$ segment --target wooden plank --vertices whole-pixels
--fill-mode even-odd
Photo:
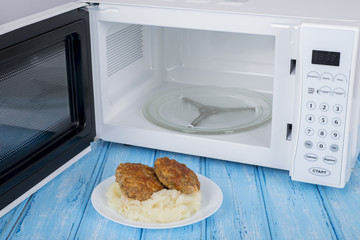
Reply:
[[[223,204],[220,208],[214,215],[207,219],[207,230],[206,239],[270,239],[270,234],[260,186],[259,183],[257,168],[253,166],[211,159],[207,159],[206,164],[206,175],[211,179],[218,184],[222,191],[224,196]]]
[[[142,229],[125,226],[108,220],[95,211],[89,198],[86,209],[84,212],[82,220],[75,236],[71,236],[71,238],[84,239],[139,239],[142,233]],[[98,176],[96,180],[96,185],[107,178],[114,175],[116,167],[123,162],[144,163],[142,164],[152,165],[154,160],[155,150],[123,145],[114,143],[111,143],[109,147],[108,152],[103,162],[102,169],[100,169]]]
[[[316,185],[297,182],[291,180],[287,171],[278,170],[267,168],[259,168],[261,182],[271,233],[272,239],[336,239],[336,235],[333,229],[332,224],[324,207],[322,199]]]
[[[100,141],[93,145],[93,150],[62,173],[34,194],[30,198],[22,218],[15,224],[10,239],[67,239],[73,230],[79,223],[85,204],[88,200],[90,193],[89,189],[94,184],[92,176],[98,166],[98,159],[102,159],[102,156],[106,151],[108,143]]]
[[[327,187],[319,187],[320,192],[323,198],[324,204],[336,233],[336,236],[340,239],[360,239],[360,216],[359,212],[360,198],[360,164],[358,160],[349,182],[347,184],[344,189],[340,189]]]
[[[0,219],[0,239],[8,239],[9,235],[11,235],[11,234],[13,227],[21,217],[23,211],[26,206],[26,205],[29,200],[29,198],[25,199],[25,200],[2,217]]]
[[[163,229],[155,230],[143,229],[143,233],[141,239],[142,240],[166,240],[164,239],[171,240],[192,240],[207,239],[204,234],[205,232],[205,228],[206,224],[204,219],[204,221],[199,222],[189,225],[182,227],[175,228],[169,229]]]

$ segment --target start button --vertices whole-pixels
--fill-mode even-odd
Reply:
[[[330,171],[324,168],[314,167],[313,167],[309,169],[309,172],[314,175],[319,176],[329,176],[331,174]]]

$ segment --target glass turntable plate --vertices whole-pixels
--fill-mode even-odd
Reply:
[[[237,88],[230,88],[212,87],[200,87],[188,88],[164,93],[154,96],[145,103],[143,109],[143,115],[152,123],[164,128],[187,133],[208,134],[227,134],[252,129],[267,123],[271,118],[271,107],[272,109],[271,99],[264,94],[245,89]]]

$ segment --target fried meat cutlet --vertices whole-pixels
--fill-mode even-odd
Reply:
[[[163,185],[170,189],[175,189],[182,192],[186,194],[190,194],[196,192],[200,190],[200,183],[195,173],[184,164],[180,163],[173,159],[170,160],[167,156],[156,160],[154,164],[155,172],[158,178]]]
[[[164,187],[158,179],[153,168],[143,164],[137,163],[121,163],[117,168],[115,173],[116,181],[119,183],[121,191],[129,198],[138,200],[143,201],[149,199],[153,193],[162,190]]]

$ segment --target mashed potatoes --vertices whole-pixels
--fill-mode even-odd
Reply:
[[[107,194],[108,203],[110,207],[116,210],[125,217],[131,220],[150,223],[162,223],[173,222],[188,218],[200,209],[201,205],[201,191],[190,194],[185,194],[175,190],[170,190],[164,189],[157,192],[153,193],[150,199],[143,201],[134,200],[128,198],[121,193],[118,183],[114,182],[109,188]]]

